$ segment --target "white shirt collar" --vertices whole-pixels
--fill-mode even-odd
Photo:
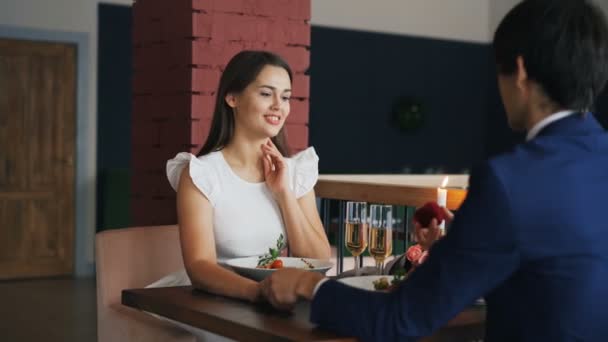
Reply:
[[[570,110],[563,110],[565,111],[560,111],[550,115],[534,125],[528,132],[526,137],[526,141],[529,141],[535,138],[541,130],[550,124],[556,121],[576,113],[576,111]]]

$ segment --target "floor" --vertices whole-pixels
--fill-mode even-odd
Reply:
[[[43,341],[48,342],[77,342],[96,341],[96,290],[94,278],[85,279],[59,278],[53,279],[18,281],[0,281],[0,341],[15,342]]]

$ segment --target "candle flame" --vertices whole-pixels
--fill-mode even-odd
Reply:
[[[441,188],[445,188],[447,186],[449,179],[449,178],[447,175],[443,180],[442,185],[441,183]]]

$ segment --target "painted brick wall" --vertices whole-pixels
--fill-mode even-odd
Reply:
[[[273,51],[284,57],[294,70],[292,110],[286,124],[289,144],[294,153],[308,147],[309,97],[309,78],[306,74],[310,59],[310,0],[137,0],[133,6],[133,61],[132,174],[131,216],[133,225],[171,224],[177,222],[175,210],[175,194],[165,178],[165,162],[177,153],[183,151],[198,152],[208,134],[216,88],[223,68],[232,56],[243,49],[261,49]]]

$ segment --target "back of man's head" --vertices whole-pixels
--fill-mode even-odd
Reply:
[[[513,74],[517,68],[516,60],[519,55],[523,58],[528,78],[540,85],[548,98],[562,108],[584,111],[590,109],[595,99],[603,88],[608,77],[608,28],[603,13],[588,0],[524,0],[512,9],[501,22],[495,33],[493,43],[498,72],[502,74]]]

